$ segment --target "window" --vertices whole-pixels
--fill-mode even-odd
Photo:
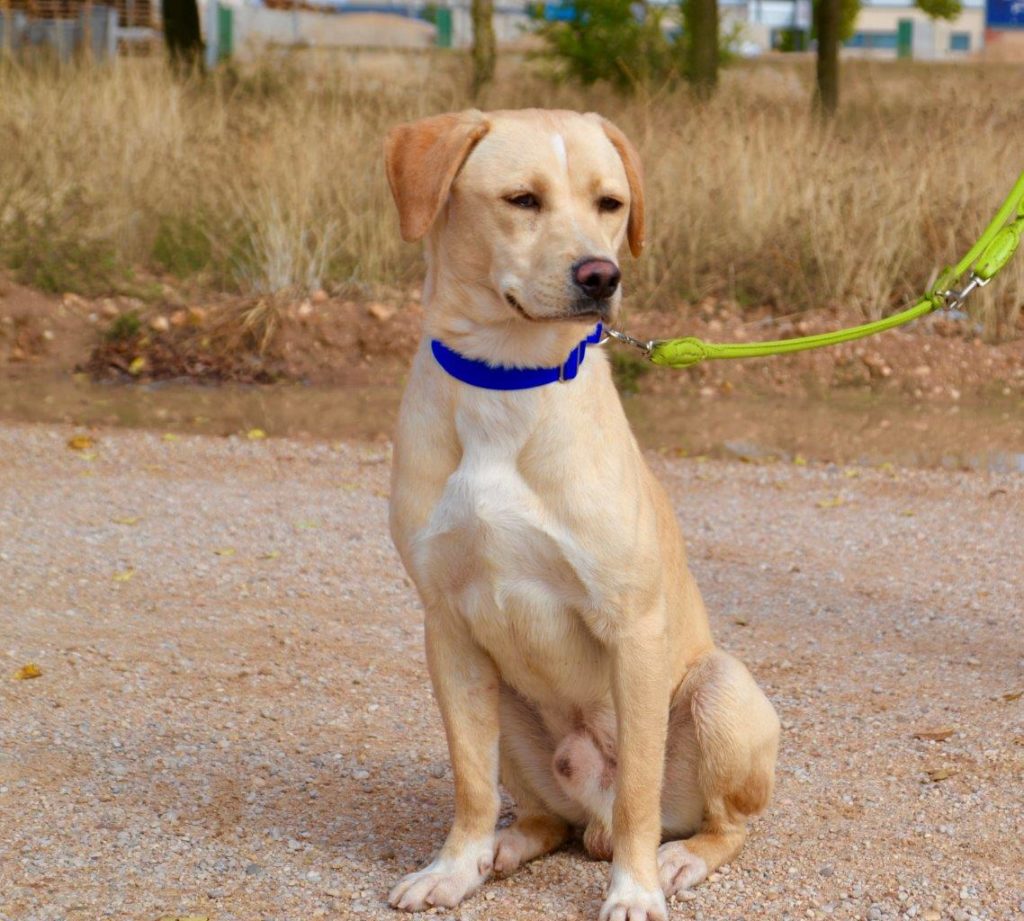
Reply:
[[[949,50],[953,52],[969,52],[971,49],[971,37],[970,33],[964,32],[951,32],[950,37]]]
[[[847,47],[870,50],[896,50],[898,46],[898,36],[896,32],[865,32],[861,31],[854,34],[846,43]]]

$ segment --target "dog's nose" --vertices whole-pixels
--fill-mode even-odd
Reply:
[[[605,300],[612,296],[617,289],[621,276],[618,266],[610,260],[604,259],[587,259],[576,265],[573,276],[576,284],[586,295],[595,300]]]

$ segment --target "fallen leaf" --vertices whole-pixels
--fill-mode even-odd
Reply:
[[[1000,495],[1006,495],[1008,491],[1004,488],[999,487],[992,490],[988,493],[988,498],[992,499]]]
[[[934,768],[932,769],[926,769],[926,774],[931,782],[936,783],[954,776],[960,772],[951,768]]]
[[[34,663],[27,663],[16,671],[13,676],[15,680],[27,680],[37,678],[42,675],[42,671],[38,665]]]
[[[793,460],[794,465],[803,467],[807,466],[808,462],[807,458],[800,454],[796,454]]]
[[[741,616],[737,616],[733,618],[733,623],[739,626],[746,626],[749,624],[749,620],[746,618]]]
[[[280,556],[280,552],[276,550],[273,550],[260,555],[259,555],[258,559],[263,560],[270,560],[278,558]]]
[[[214,549],[214,553],[219,556],[227,557],[234,556],[236,552],[235,548],[229,547],[225,547],[221,548]]]
[[[209,921],[209,916],[191,915],[168,915],[160,917],[157,921]]]
[[[259,428],[253,428],[247,431],[246,436],[249,440],[261,440],[267,438],[267,433],[263,430]]]
[[[900,512],[901,517],[915,517],[915,511],[908,509]]]
[[[134,376],[138,376],[146,368],[146,359],[142,355],[132,360],[128,368],[128,373]]]
[[[116,573],[113,577],[113,581],[118,582],[128,582],[134,577],[134,570],[130,568]]]
[[[955,727],[941,727],[939,728],[921,730],[913,734],[913,738],[922,740],[942,742],[950,738],[955,732]]]
[[[817,507],[822,508],[835,508],[844,505],[844,500],[841,495],[833,498],[820,500],[816,503]]]
[[[1002,695],[1002,699],[1007,702],[1012,702],[1017,700],[1024,696],[1024,691],[1015,691],[1013,692],[1009,692]]]
[[[166,442],[176,442],[180,440],[180,436],[173,433],[164,433],[162,436],[162,440]]]
[[[861,475],[859,470],[851,467],[846,467],[843,472],[846,478],[857,478]]]
[[[95,446],[95,439],[91,436],[83,434],[79,434],[71,437],[67,443],[67,447],[76,451],[85,451]]]
[[[112,523],[128,526],[134,526],[142,519],[137,516],[127,516],[112,519]]]
[[[317,529],[321,526],[317,522],[308,520],[303,520],[295,523],[296,529],[303,530],[312,530]]]

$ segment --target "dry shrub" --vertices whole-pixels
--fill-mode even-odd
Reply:
[[[454,54],[380,54],[349,58],[275,58],[199,83],[176,82],[157,60],[122,60],[112,67],[45,72],[0,68],[0,256],[34,282],[56,289],[124,285],[132,266],[161,269],[211,286],[264,296],[353,282],[367,284],[414,282],[421,270],[417,249],[400,244],[380,160],[381,137],[397,121],[466,105],[464,62]],[[1019,70],[998,65],[846,63],[841,117],[826,127],[810,117],[810,65],[791,61],[746,63],[729,71],[715,100],[702,107],[683,88],[626,100],[599,89],[552,85],[519,58],[507,57],[484,105],[495,108],[537,105],[599,110],[621,124],[645,154],[651,215],[648,254],[628,270],[635,302],[669,308],[708,296],[787,311],[838,305],[872,318],[921,291],[941,265],[958,257],[983,227],[1019,171]],[[986,290],[979,311],[990,335],[1015,329],[1024,299],[1024,260],[1018,260],[1000,283]]]

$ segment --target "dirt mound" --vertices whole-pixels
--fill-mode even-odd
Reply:
[[[73,295],[47,296],[13,284],[0,287],[0,374],[26,364],[87,372],[96,379],[133,380],[191,379],[196,381],[262,383],[289,379],[320,384],[393,383],[402,379],[418,340],[423,313],[418,290],[378,290],[374,296],[318,292],[305,299],[257,298],[221,295],[186,298],[172,293],[156,304],[124,296],[89,300]],[[777,359],[740,362],[709,362],[687,371],[657,373],[633,351],[616,347],[612,358],[622,389],[653,393],[697,392],[708,397],[736,392],[795,394],[845,388],[894,391],[919,399],[957,400],[971,397],[1024,395],[1024,334],[998,344],[987,344],[969,318],[935,314],[908,328],[840,346]],[[750,341],[791,338],[856,324],[859,318],[830,310],[779,318],[769,312],[741,311],[733,305],[709,301],[673,311],[626,309],[621,327],[642,338],[694,335],[710,341]]]

